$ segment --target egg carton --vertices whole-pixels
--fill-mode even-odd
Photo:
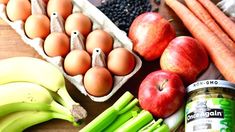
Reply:
[[[114,38],[113,49],[118,47],[122,47],[127,49],[135,56],[136,65],[132,72],[127,75],[123,76],[118,76],[114,75],[113,87],[110,93],[104,96],[99,97],[93,96],[86,92],[83,83],[83,75],[71,76],[66,73],[63,68],[63,58],[59,56],[55,57],[48,57],[43,50],[43,46],[44,40],[40,38],[31,39],[27,37],[24,31],[24,21],[15,21],[13,22],[8,19],[6,12],[6,6],[0,3],[0,17],[14,29],[21,37],[24,42],[34,48],[44,59],[58,67],[65,77],[83,94],[90,97],[92,101],[99,102],[103,102],[107,100],[115,94],[127,80],[131,78],[142,66],[142,62],[140,58],[132,51],[133,45],[129,38],[128,38],[126,33],[118,28],[113,22],[98,9],[87,0],[72,0],[73,4],[73,13],[80,12],[89,17],[93,23],[92,30],[101,29],[107,32]],[[57,31],[64,32],[63,28],[61,28],[60,17],[55,12],[51,18],[51,32]],[[92,65],[103,65],[102,59],[103,60],[102,52],[98,51],[95,55],[92,55]],[[32,14],[38,12],[45,13],[45,10],[37,10],[42,7],[40,7],[40,1],[38,4],[36,0],[36,5],[39,5],[38,8],[32,8]],[[79,43],[80,38],[76,35],[71,35],[71,42],[75,43]],[[35,0],[31,0],[31,4],[35,4]],[[71,45],[73,48],[80,45]]]

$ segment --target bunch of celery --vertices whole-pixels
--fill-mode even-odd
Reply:
[[[162,119],[158,119],[156,122],[150,112],[141,109],[138,105],[138,100],[135,98],[133,99],[134,96],[129,92],[127,92],[121,96],[114,104],[98,116],[81,130],[80,132],[102,132],[100,131],[109,132],[134,132],[138,131],[139,132],[169,132],[170,130],[168,126],[164,123]]]

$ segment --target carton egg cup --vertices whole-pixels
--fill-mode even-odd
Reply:
[[[121,30],[106,16],[98,9],[87,0],[72,0],[73,4],[73,13],[80,12],[87,16],[91,19],[93,25],[91,30],[101,29],[109,33],[114,39],[113,48],[123,47],[130,51],[134,55],[135,59],[136,65],[132,72],[125,76],[118,76],[114,75],[113,78],[114,81],[112,90],[107,95],[99,97],[93,96],[87,93],[84,87],[83,82],[83,75],[71,76],[66,73],[63,68],[63,63],[64,59],[60,56],[56,57],[50,57],[46,55],[43,49],[43,45],[44,41],[40,38],[31,39],[27,37],[24,31],[24,21],[17,21],[13,22],[8,19],[5,8],[6,8],[4,4],[0,4],[0,17],[12,27],[21,37],[24,42],[34,48],[44,59],[58,67],[65,77],[67,79],[83,94],[90,97],[93,101],[98,102],[103,102],[107,100],[130,78],[141,68],[142,63],[140,58],[136,54],[132,52],[133,44],[127,36],[125,32]],[[52,32],[64,32],[64,26],[62,22],[62,17],[55,12],[51,15],[50,20],[51,24],[50,27]],[[79,32],[75,31],[71,34],[70,43],[70,50],[79,49],[84,49],[84,45],[82,39],[84,39],[82,35]],[[98,48],[93,51],[92,58],[92,66],[105,66],[105,56],[101,50]],[[32,14],[40,13],[41,14],[45,14],[45,4],[40,0],[31,0]]]

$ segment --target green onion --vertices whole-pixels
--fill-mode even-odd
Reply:
[[[115,132],[132,132],[137,131],[147,124],[154,119],[153,118],[153,117],[150,112],[146,111],[147,110],[142,110],[137,116],[132,118],[132,119],[129,120],[118,128],[118,129],[115,130]]]
[[[140,130],[137,132],[152,132],[161,126],[161,122],[164,120],[160,118],[161,119],[159,119],[156,121],[154,120]]]
[[[181,125],[184,120],[185,113],[184,111],[185,107],[184,107],[185,105],[183,104],[178,111],[177,111],[172,115],[171,116],[166,118],[165,120],[164,118],[164,122],[170,129],[170,131],[176,131],[179,126]]]
[[[153,131],[154,132],[170,132],[170,130],[168,126],[166,124],[162,124],[160,127]]]
[[[136,106],[134,107],[129,111],[122,114],[109,126],[105,129],[103,130],[106,132],[112,132],[122,125],[123,124],[133,117],[138,115],[138,113],[142,110],[138,107]]]
[[[138,102],[136,99],[131,102],[130,102],[134,96],[129,92],[126,92],[110,107],[103,112],[93,120],[80,131],[81,132],[91,132],[96,131],[94,132],[99,132],[103,130],[111,124],[113,123],[113,122],[119,115],[128,111],[135,106]]]

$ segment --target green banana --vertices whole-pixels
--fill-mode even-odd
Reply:
[[[50,94],[46,89],[39,85],[33,83],[27,82],[15,82],[13,83],[9,83],[1,85],[0,86],[0,97],[1,97],[0,101],[0,105],[3,105],[16,102],[20,102],[37,103],[42,102],[50,104],[53,100],[52,96]]]
[[[48,104],[44,103],[32,103],[20,102],[16,102],[18,103],[13,103],[7,104],[0,106],[0,119],[3,116],[5,116],[11,113],[22,111],[51,111],[66,115],[67,116],[72,117],[74,116],[72,116],[70,111],[59,104],[57,103],[53,104],[55,103]],[[75,119],[74,122],[76,122]]]
[[[39,111],[31,112],[33,111],[29,111],[22,114],[23,116],[16,115],[18,116],[17,119],[14,115],[12,116],[11,120],[9,120],[5,122],[6,124],[3,123],[2,129],[1,132],[21,132],[27,128],[28,128],[34,125],[42,123],[48,121],[52,119],[59,119],[66,120],[70,122],[73,122],[73,118],[71,118],[62,114],[54,112],[44,111]],[[13,114],[15,114],[14,112]],[[13,118],[15,117],[15,119]]]
[[[70,96],[66,89],[65,82],[63,75],[58,68],[57,68],[53,65],[43,60],[35,58],[29,57],[11,57],[13,58],[3,59],[5,60],[0,60],[0,85],[12,82],[20,82],[18,81],[26,82],[30,82],[35,83],[44,87],[51,91],[51,94],[55,100],[59,102],[70,110],[74,116],[77,116],[77,119],[84,119],[87,115],[86,110],[82,107],[81,107],[79,103],[75,102]]]
[[[0,98],[1,96],[0,105],[0,117],[10,113],[12,112],[28,110],[51,110],[59,112],[64,114],[71,115],[71,112],[66,108],[55,101],[53,99],[49,92],[46,89],[39,85],[33,83],[25,82],[17,82],[13,83],[9,83],[1,85],[0,86]]]
[[[17,119],[21,117],[28,117],[27,113],[28,114],[33,114],[37,112],[33,111],[24,111],[22,112],[18,112],[12,113],[3,117],[0,118],[0,132],[2,132],[3,129],[12,122]]]

